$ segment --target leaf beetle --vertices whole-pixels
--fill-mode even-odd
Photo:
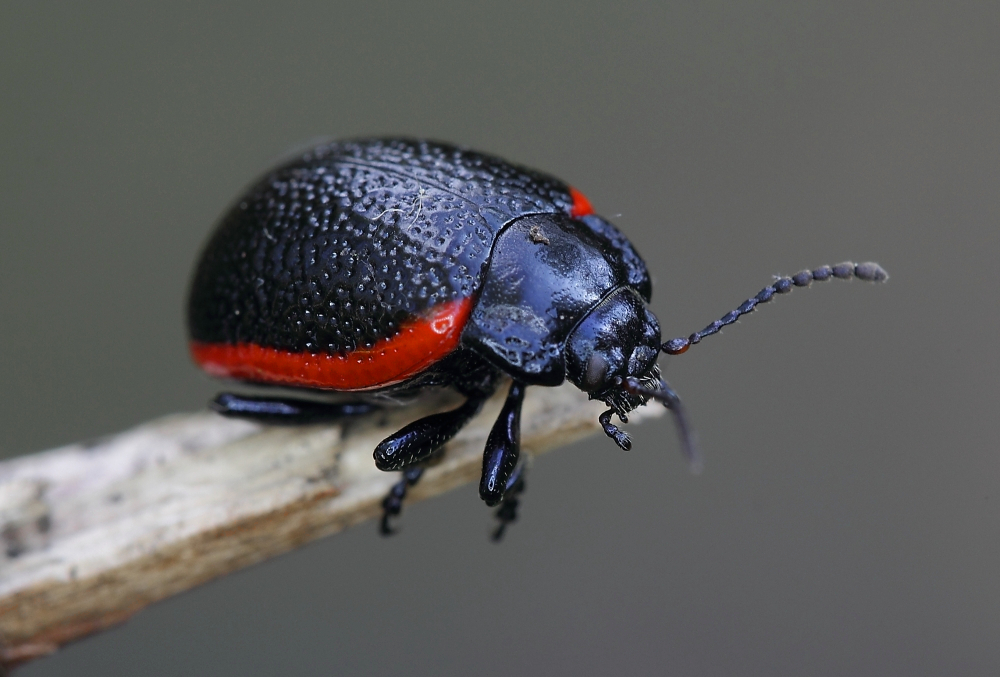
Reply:
[[[882,281],[888,277],[877,264],[838,264],[779,278],[724,317],[692,335],[662,343],[658,320],[647,308],[653,289],[645,263],[622,232],[597,214],[582,194],[556,178],[484,154],[442,143],[401,138],[378,138],[328,143],[313,148],[265,175],[223,217],[197,263],[188,303],[190,348],[194,361],[210,374],[258,384],[355,394],[348,402],[221,393],[211,405],[219,413],[275,423],[315,422],[367,412],[379,406],[377,396],[414,395],[431,386],[451,386],[467,399],[458,408],[422,418],[386,438],[373,452],[378,469],[404,472],[383,503],[382,533],[391,533],[390,517],[399,514],[407,489],[418,481],[428,460],[478,412],[506,374],[511,380],[507,398],[485,446],[480,497],[497,511],[496,539],[516,517],[518,496],[524,487],[523,463],[519,463],[520,410],[526,386],[556,386],[567,380],[609,407],[599,418],[603,431],[623,449],[630,449],[629,437],[611,421],[654,399],[672,411],[684,455],[695,468],[699,462],[691,427],[679,397],[660,375],[658,353],[677,355],[783,292],[835,277]]]

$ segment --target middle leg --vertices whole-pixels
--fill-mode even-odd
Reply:
[[[428,416],[414,422],[382,441],[376,448],[373,454],[377,468],[384,471],[403,470],[403,478],[394,485],[382,503],[383,515],[380,525],[380,531],[384,536],[394,533],[389,523],[390,517],[399,515],[408,489],[418,482],[425,469],[424,465],[438,449],[454,437],[465,424],[481,409],[485,396],[468,397],[464,404],[456,409]]]
[[[389,524],[390,517],[399,515],[402,508],[402,502],[406,495],[408,489],[418,482],[425,470],[424,465],[419,465],[408,468],[403,471],[403,478],[393,485],[389,493],[382,501],[383,514],[380,524],[380,533],[385,536],[391,535],[396,532]]]

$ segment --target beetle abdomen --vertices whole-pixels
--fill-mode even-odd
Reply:
[[[445,357],[459,345],[462,329],[471,313],[472,299],[467,298],[440,304],[430,314],[403,322],[395,336],[379,339],[369,348],[358,348],[346,353],[311,353],[307,351],[293,352],[246,342],[234,344],[191,342],[191,350],[195,361],[209,373],[215,376],[290,386],[349,391],[353,391],[384,387],[403,382]]]

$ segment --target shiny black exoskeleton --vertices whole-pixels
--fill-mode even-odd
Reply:
[[[586,199],[558,179],[478,153],[439,143],[401,139],[374,139],[321,145],[268,174],[231,209],[210,241],[196,272],[189,304],[189,322],[194,358],[211,373],[255,382],[319,390],[386,393],[413,392],[429,386],[452,386],[467,398],[459,408],[420,419],[382,441],[373,452],[377,468],[405,473],[384,501],[383,532],[390,533],[389,517],[399,513],[408,488],[420,479],[425,463],[478,412],[504,374],[512,380],[505,404],[485,446],[480,495],[489,506],[499,505],[497,538],[514,519],[525,476],[519,457],[520,410],[526,386],[556,386],[567,380],[609,407],[599,420],[606,434],[625,450],[631,446],[627,435],[611,422],[655,398],[674,413],[684,454],[697,465],[692,432],[677,396],[661,377],[656,362],[661,350],[676,355],[780,292],[833,276],[880,280],[886,275],[874,264],[825,267],[780,280],[704,331],[662,345],[658,320],[646,307],[653,292],[647,268],[629,241],[611,224],[593,213]],[[224,392],[212,405],[223,414],[284,423],[323,420],[370,410],[372,400],[332,404],[292,398],[245,397]]]

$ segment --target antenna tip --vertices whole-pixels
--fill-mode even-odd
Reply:
[[[854,269],[854,275],[859,279],[871,282],[883,282],[887,280],[889,276],[885,270],[875,262],[865,262],[856,265]]]

